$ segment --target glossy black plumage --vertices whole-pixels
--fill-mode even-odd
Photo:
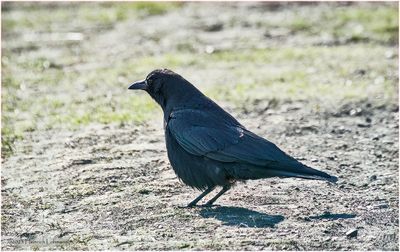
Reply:
[[[164,120],[166,144],[169,160],[177,176],[187,185],[202,190],[206,190],[205,194],[217,186],[224,186],[221,194],[228,190],[231,184],[239,180],[256,179],[272,177],[296,177],[308,179],[316,179],[336,182],[337,178],[302,164],[282,151],[277,146],[265,139],[249,131],[234,118],[178,74],[166,69],[152,71],[145,80],[132,84],[129,89],[141,89],[147,91],[154,100],[162,107],[164,114]],[[205,195],[200,197],[188,205],[193,205]],[[212,205],[216,198],[208,202]]]

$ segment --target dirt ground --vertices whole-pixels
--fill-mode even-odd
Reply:
[[[37,115],[38,123],[22,131],[23,137],[16,137],[12,144],[13,151],[2,159],[1,249],[6,250],[126,250],[392,250],[399,251],[399,154],[398,71],[398,45],[388,41],[375,41],[374,33],[365,40],[348,41],[332,38],[321,41],[316,34],[303,31],[306,25],[298,22],[286,29],[274,27],[268,35],[258,33],[259,27],[253,24],[262,20],[265,13],[270,14],[272,22],[281,22],[283,13],[309,13],[313,10],[326,10],[329,6],[314,7],[298,5],[289,6],[271,5],[261,11],[258,4],[219,6],[210,9],[209,5],[187,4],[166,12],[141,19],[120,20],[115,26],[100,29],[99,33],[88,31],[89,38],[78,46],[87,56],[87,62],[75,61],[69,66],[61,59],[60,67],[66,76],[69,70],[78,73],[100,72],[114,63],[115,58],[126,60],[131,56],[164,52],[172,47],[166,42],[184,37],[178,30],[166,36],[167,40],[152,40],[125,53],[129,36],[136,32],[150,37],[168,21],[175,20],[193,37],[193,47],[208,45],[207,50],[233,51],[231,41],[241,41],[243,47],[259,45],[266,35],[270,40],[265,46],[283,50],[294,45],[308,48],[306,54],[323,44],[328,51],[339,47],[353,57],[348,58],[318,51],[316,57],[333,57],[331,62],[310,62],[291,53],[288,59],[272,54],[286,64],[290,71],[314,68],[308,81],[325,80],[328,86],[325,93],[309,94],[313,87],[299,86],[304,91],[278,100],[280,87],[286,92],[284,84],[237,92],[238,87],[218,86],[218,79],[243,81],[244,68],[237,70],[239,64],[250,56],[232,56],[235,63],[224,61],[226,55],[218,55],[218,63],[205,60],[185,65],[187,60],[147,60],[146,66],[132,71],[137,75],[145,73],[148,68],[168,63],[175,64],[195,83],[208,82],[198,87],[207,92],[249,129],[273,142],[306,164],[337,176],[339,180],[336,186],[327,182],[276,178],[239,183],[217,201],[214,207],[181,208],[201,193],[180,183],[167,161],[160,108],[149,107],[150,115],[139,121],[125,118],[105,122],[94,118],[76,128],[61,120],[53,129],[45,125],[50,116]],[[24,42],[19,33],[3,31],[7,35],[2,47],[9,61],[14,54],[16,61],[43,54],[47,45],[30,50],[32,41]],[[23,90],[36,97],[43,94],[73,101],[75,96],[83,100],[75,108],[85,108],[93,99],[73,90],[66,90],[63,82],[50,86],[38,82],[36,91]],[[2,131],[6,124],[16,132],[30,119],[29,112],[18,114],[5,105],[2,112]],[[140,97],[130,92],[118,81],[121,90],[112,91],[113,102]],[[335,75],[343,63],[354,83],[339,85]],[[105,80],[93,89],[93,97],[110,101],[102,92],[110,87]],[[20,93],[11,84],[3,87],[8,100],[15,91],[17,107]],[[3,73],[19,77],[11,66],[2,59]],[[248,24],[227,24],[246,13]],[[272,72],[286,67],[278,62],[269,62]],[[50,47],[57,56],[65,48]],[[249,59],[255,62],[251,67],[255,69],[260,62],[258,57]],[[13,7],[7,15],[17,15],[19,10]],[[246,32],[247,41],[240,40],[240,32]],[[341,90],[354,91],[356,95],[341,94]],[[318,66],[330,64],[329,68],[319,71]],[[43,106],[32,101],[30,109]],[[119,40],[124,42],[115,45],[114,51],[107,50]],[[298,77],[287,75],[295,84]],[[304,61],[293,65],[289,63],[300,59]],[[360,58],[354,48],[361,48]],[[228,71],[232,71],[232,76],[224,76]],[[129,112],[129,102],[124,105]],[[260,72],[260,79],[267,78]],[[123,83],[129,77],[123,75]],[[161,45],[155,48],[155,41]]]

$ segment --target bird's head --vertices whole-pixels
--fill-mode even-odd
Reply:
[[[165,110],[169,106],[178,106],[185,102],[190,96],[199,92],[197,89],[181,76],[168,69],[157,69],[148,74],[146,78],[143,80],[135,82],[129,86],[129,89],[136,90],[144,90]]]

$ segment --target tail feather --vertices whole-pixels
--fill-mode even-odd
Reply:
[[[241,164],[234,167],[234,169],[229,169],[232,176],[238,179],[256,179],[272,177],[294,177],[306,179],[317,180],[324,180],[333,183],[337,182],[338,178],[330,175],[326,173],[307,166],[300,163],[301,162],[297,162],[289,165],[280,164],[270,165],[268,167],[264,167],[251,165],[247,165]]]
[[[332,183],[336,183],[338,180],[338,178],[337,177],[326,174],[326,176],[310,175],[300,174],[292,173],[288,173],[285,175],[283,176],[290,177],[294,177],[306,179],[317,180],[324,180]]]
[[[277,173],[281,173],[283,177],[284,176],[291,177],[296,177],[306,179],[321,180],[325,180],[332,183],[336,183],[338,180],[338,178],[334,176],[329,175],[329,174],[310,167],[303,164],[299,162],[294,163],[296,164],[290,165],[280,165],[277,167],[273,167],[272,169],[276,170]]]

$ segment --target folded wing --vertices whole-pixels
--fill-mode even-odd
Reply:
[[[269,169],[281,171],[283,175],[311,178],[320,176],[326,179],[332,177],[327,174],[306,166],[302,164],[282,151],[274,144],[265,139],[260,137],[246,129],[238,123],[218,114],[211,113],[208,111],[189,109],[175,111],[171,114],[167,125],[167,129],[180,145],[188,152],[194,155],[207,157],[222,162],[235,162],[253,165],[259,167],[256,169]]]
[[[272,143],[258,136],[242,127],[241,125],[226,121],[212,114],[198,110],[192,110],[188,109],[173,112],[168,123],[168,129],[180,145],[188,152],[194,155],[205,156],[223,162],[245,162],[261,166],[269,164],[272,162],[296,161],[287,155]]]

